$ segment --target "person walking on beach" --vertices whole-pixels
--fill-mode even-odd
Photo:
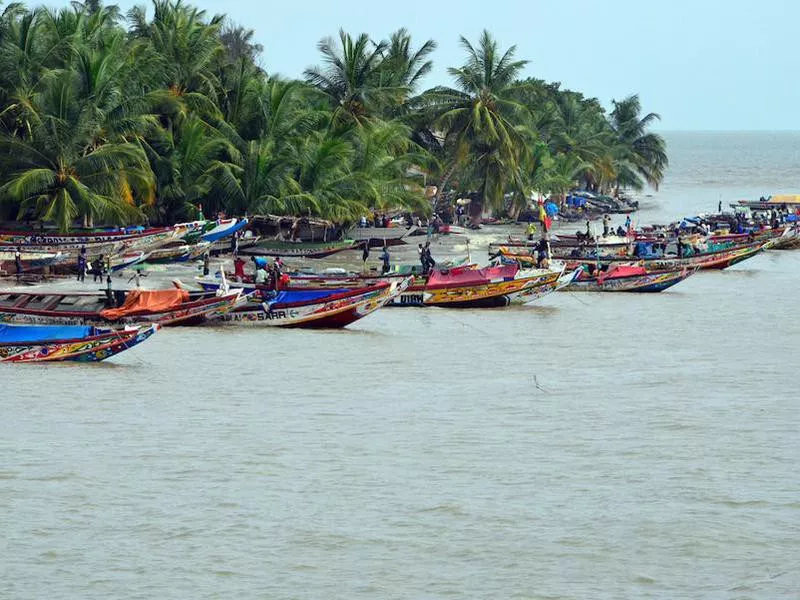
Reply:
[[[527,237],[528,241],[532,241],[534,240],[534,236],[537,230],[536,226],[533,221],[532,219],[531,219],[528,226],[526,231],[527,233]]]
[[[604,237],[608,236],[610,225],[610,219],[609,215],[605,214],[603,218],[603,237]]]
[[[108,274],[106,282],[106,291],[105,289],[106,297],[106,307],[110,308],[115,306],[115,304],[112,287],[112,280],[110,274]]]
[[[21,252],[19,246],[15,252],[15,258],[16,278],[18,282],[23,271],[23,267],[21,257]]]
[[[85,282],[85,275],[87,267],[85,248],[82,248],[77,260],[77,281],[81,282]]]
[[[103,279],[104,267],[104,255],[100,254],[98,258],[94,260],[92,266],[93,278],[93,282],[98,282],[98,281],[102,283]]]
[[[205,252],[203,258],[203,276],[205,277],[209,275],[210,271],[210,257],[209,252]]]
[[[390,269],[390,254],[389,256],[388,246],[384,245],[381,257],[383,263],[382,268],[382,274],[384,275],[388,273]]]
[[[363,272],[367,272],[367,261],[369,257],[370,253],[369,248],[369,240],[365,240],[362,245],[362,252]]]
[[[630,232],[631,228],[631,220],[630,215],[627,215],[625,223],[625,230],[628,234]]]

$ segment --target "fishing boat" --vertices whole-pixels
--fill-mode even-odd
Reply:
[[[146,258],[146,262],[150,264],[165,264],[179,262],[187,262],[198,258],[211,248],[211,244],[207,242],[200,242],[196,244],[185,244],[178,242],[177,244],[169,245],[151,251]]]
[[[270,298],[262,301],[250,301],[222,316],[221,321],[226,322],[292,328],[342,328],[374,312],[388,303],[405,290],[411,282],[411,278],[406,278],[399,281],[388,282],[384,281],[354,288],[332,289],[280,290]]]
[[[407,291],[400,295],[392,302],[392,306],[435,306],[455,308],[482,308],[507,306],[512,303],[525,303],[530,302],[554,289],[564,271],[552,270],[522,270],[516,265],[507,265],[478,268],[474,265],[436,270],[425,276],[417,277]]]
[[[160,327],[156,324],[117,330],[99,329],[89,326],[18,325],[0,324],[0,362],[20,363],[37,362],[97,362],[110,358],[143,342],[152,336]]]
[[[769,247],[769,243],[754,242],[749,244],[729,247],[707,252],[703,252],[680,257],[676,255],[671,255],[648,257],[634,257],[626,256],[593,258],[595,257],[574,257],[567,260],[568,268],[573,268],[584,264],[589,265],[635,264],[646,268],[650,271],[663,270],[675,270],[685,268],[696,268],[705,270],[714,269],[721,270],[748,259]],[[513,255],[503,255],[507,258],[514,258]]]
[[[650,293],[663,291],[679,283],[695,273],[697,269],[684,268],[673,270],[649,271],[642,266],[616,265],[598,274],[589,274],[583,270],[569,285],[562,288],[566,291],[601,292],[627,292]]]
[[[174,227],[166,227],[126,231],[106,231],[67,233],[62,233],[46,231],[6,231],[0,232],[0,247],[47,248],[62,250],[79,250],[83,247],[96,249],[100,247],[117,248],[124,248],[128,250],[143,250],[170,241],[176,234]]]
[[[357,243],[352,240],[347,240],[328,242],[292,242],[276,240],[267,240],[261,239],[256,244],[244,248],[240,247],[240,254],[251,256],[287,257],[302,258],[323,258],[342,251],[354,249]]]
[[[407,243],[405,238],[413,235],[420,229],[415,226],[409,228],[401,227],[362,227],[356,226],[347,231],[346,237],[353,240],[358,244],[367,241],[371,247],[377,247],[401,245]]]
[[[58,265],[66,260],[65,254],[58,252],[50,252],[30,251],[26,250],[20,252],[20,259],[23,272],[28,273],[35,271],[40,271],[47,267]],[[0,274],[16,274],[16,251],[6,250],[0,250]]]
[[[247,226],[248,222],[247,218],[240,219],[232,218],[223,220],[216,221],[216,226],[207,231],[203,232],[199,237],[199,241],[213,243],[230,236]]]
[[[245,298],[240,290],[233,290],[224,295],[200,294],[193,296],[184,290],[175,289],[146,291],[137,289],[128,291],[120,290],[113,292],[113,299],[109,301],[109,295],[101,292],[78,292],[22,293],[14,291],[0,292],[0,323],[113,326],[143,323],[157,323],[163,326],[193,325],[216,319],[238,306]]]

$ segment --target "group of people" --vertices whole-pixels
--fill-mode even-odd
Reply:
[[[263,257],[256,257],[254,256],[250,258],[254,265],[255,270],[253,280],[256,285],[262,286],[272,290],[280,290],[287,281],[289,277],[283,273],[283,264],[279,257],[271,261]],[[234,262],[234,275],[238,281],[243,280],[244,276],[244,261],[237,257]]]
[[[390,256],[388,246],[384,245],[380,256],[382,263],[382,267],[381,274],[384,275],[388,273],[391,269],[390,262]],[[367,263],[370,253],[370,249],[369,240],[362,242],[362,253],[363,271],[367,272]]]

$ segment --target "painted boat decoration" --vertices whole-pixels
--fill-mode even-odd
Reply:
[[[240,246],[240,254],[252,256],[288,257],[303,258],[323,258],[346,250],[350,250],[357,247],[356,241],[348,240],[329,242],[290,242],[262,239],[252,246],[244,248]]]
[[[108,244],[116,245],[130,250],[146,248],[173,239],[176,233],[174,227],[166,227],[127,231],[114,231],[75,233],[37,232],[16,232],[10,231],[0,232],[0,247],[29,247],[52,248],[60,250],[80,250],[81,247],[92,248]]]
[[[119,330],[104,330],[89,326],[68,326],[16,325],[0,324],[0,362],[20,363],[69,361],[74,362],[97,362],[108,359],[149,339],[160,327],[156,324]]]
[[[212,294],[199,294],[193,297],[186,290],[170,289],[153,291],[135,290],[114,292],[116,306],[110,309],[107,295],[103,293],[34,293],[0,292],[0,323],[113,326],[143,323],[156,323],[163,326],[194,325],[219,318],[243,302],[245,298],[239,289],[220,296]]]
[[[520,270],[517,265],[505,265],[482,268],[477,268],[474,264],[451,269],[437,270],[424,277],[417,277],[407,291],[400,295],[392,302],[392,306],[436,306],[456,308],[479,308],[507,306],[512,303],[529,303],[544,295],[555,288],[558,280],[564,272],[560,270]]]
[[[370,285],[347,289],[328,289],[279,291],[269,300],[248,302],[223,316],[221,322],[292,328],[343,328],[383,307],[409,286],[412,278],[405,278],[399,281],[377,283]]]
[[[583,271],[568,285],[564,287],[564,291],[595,292],[626,292],[649,293],[661,292],[683,281],[696,272],[696,268],[692,269],[686,268],[676,270],[654,271],[649,271],[643,267],[621,265],[613,266],[606,272],[601,272],[599,276],[590,275]]]

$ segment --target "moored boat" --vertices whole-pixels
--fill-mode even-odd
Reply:
[[[323,289],[283,290],[275,293],[268,299],[261,301],[250,301],[222,316],[221,321],[226,322],[293,328],[342,328],[378,310],[404,291],[410,283],[411,278],[405,278],[398,281],[383,281],[364,286],[341,289]]]
[[[564,291],[603,292],[628,292],[649,293],[660,292],[679,283],[695,273],[697,269],[684,268],[675,270],[649,271],[643,267],[638,266],[618,265],[596,274],[580,273],[570,284],[564,287]]]
[[[266,240],[262,239],[253,245],[244,248],[240,247],[240,254],[251,256],[289,257],[300,258],[323,258],[346,250],[350,250],[356,247],[356,243],[352,240],[347,240],[328,242],[291,242],[275,240]]]
[[[89,326],[68,326],[16,325],[0,324],[0,362],[22,363],[33,362],[58,362],[62,361],[83,362],[96,362],[104,360],[140,344],[152,336],[160,326],[156,324],[117,330],[99,329]]]
[[[0,323],[113,326],[147,323],[157,323],[163,326],[192,325],[216,319],[230,311],[244,300],[241,290],[233,290],[224,295],[200,294],[193,296],[187,291],[175,289],[146,291],[138,290],[115,291],[112,303],[105,293],[83,292],[22,293],[14,291],[0,292]]]

